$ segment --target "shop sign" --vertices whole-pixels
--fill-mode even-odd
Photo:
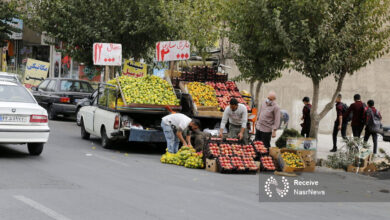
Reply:
[[[123,69],[122,73],[123,75],[127,75],[135,77],[142,77],[146,75],[147,73],[147,65],[142,63],[131,60],[125,60]]]
[[[172,41],[158,42],[156,45],[156,57],[158,62],[169,61],[171,61],[188,60],[190,56],[190,45],[189,41],[183,40],[179,41]]]
[[[23,34],[23,20],[19,19],[13,18],[11,22],[8,22],[9,25],[20,30],[20,32],[10,32],[12,33],[8,36],[12,39],[17,40],[22,40]]]
[[[27,88],[29,88],[32,86],[38,86],[42,79],[43,79],[47,78],[47,74],[50,66],[50,63],[32,59],[28,58],[26,66],[25,74],[24,83]]]
[[[122,45],[120,44],[106,43],[94,43],[93,46],[93,61],[94,65],[113,66],[121,66],[122,64]]]

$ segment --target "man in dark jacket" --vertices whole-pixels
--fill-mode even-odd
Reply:
[[[332,150],[329,151],[332,152],[336,152],[337,150],[337,137],[339,130],[341,130],[341,134],[344,140],[345,138],[346,140],[346,130],[348,122],[343,116],[343,115],[346,111],[346,109],[345,104],[341,102],[342,96],[343,95],[339,94],[336,99],[336,103],[335,105],[336,109],[337,117],[334,124],[333,133],[333,146]]]
[[[303,101],[304,105],[302,113],[303,115],[301,119],[304,122],[300,125],[302,126],[301,135],[304,137],[309,137],[311,123],[310,112],[312,105],[311,106],[309,97],[304,97],[302,101]]]
[[[344,114],[344,118],[348,118],[349,114],[352,113],[353,115],[352,119],[351,124],[353,135],[355,137],[356,137],[360,138],[364,125],[363,118],[365,105],[363,104],[361,100],[361,96],[359,94],[355,94],[354,97],[354,101],[356,101],[352,104],[350,106],[346,112]]]
[[[365,109],[364,116],[365,114],[365,120],[366,126],[364,138],[364,142],[367,142],[370,136],[372,136],[373,142],[373,153],[376,154],[377,152],[377,136],[378,136],[375,130],[376,129],[373,129],[374,124],[371,122],[374,120],[373,117],[376,117],[380,119],[381,121],[382,117],[380,113],[374,106],[374,102],[373,100],[369,100],[367,103],[368,106]]]

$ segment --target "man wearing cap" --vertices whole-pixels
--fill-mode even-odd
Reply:
[[[248,115],[247,109],[245,105],[239,103],[236,99],[232,98],[230,101],[230,106],[227,107],[224,112],[223,115],[220,128],[220,132],[219,136],[222,137],[223,135],[223,131],[228,121],[229,121],[229,132],[228,134],[229,138],[236,138],[240,140],[243,140],[244,144],[248,143],[248,134],[246,127],[247,127]]]

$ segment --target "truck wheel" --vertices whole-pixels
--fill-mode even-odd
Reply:
[[[28,146],[28,150],[30,155],[37,156],[41,154],[43,150],[44,143],[28,143],[27,146]]]
[[[84,124],[82,117],[80,121],[81,126],[80,124],[81,128],[81,138],[85,140],[88,140],[90,137],[90,133],[87,132],[84,125]]]
[[[106,133],[106,131],[104,127],[102,127],[101,131],[101,135],[102,147],[106,149],[111,149],[111,141],[108,137]]]
[[[49,105],[47,112],[48,112],[48,119],[51,120],[55,120],[56,118],[56,114],[53,108],[52,109],[52,105]]]

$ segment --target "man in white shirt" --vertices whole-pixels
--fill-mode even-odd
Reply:
[[[243,104],[239,104],[237,100],[233,98],[230,101],[230,106],[229,106],[225,109],[221,123],[220,130],[220,135],[218,136],[222,137],[223,135],[223,131],[228,121],[229,121],[229,132],[228,134],[229,138],[236,138],[240,140],[243,140],[245,144],[248,142],[247,126],[248,116],[247,108]]]
[[[183,114],[179,113],[174,113],[176,114],[171,114],[166,116],[162,118],[161,126],[164,132],[164,133],[167,143],[168,152],[173,153],[177,153],[178,151],[180,141],[184,145],[182,146],[187,146],[188,144],[184,138],[183,136],[183,132],[188,126],[196,128],[194,127],[198,126],[193,122],[192,123],[192,119]]]

